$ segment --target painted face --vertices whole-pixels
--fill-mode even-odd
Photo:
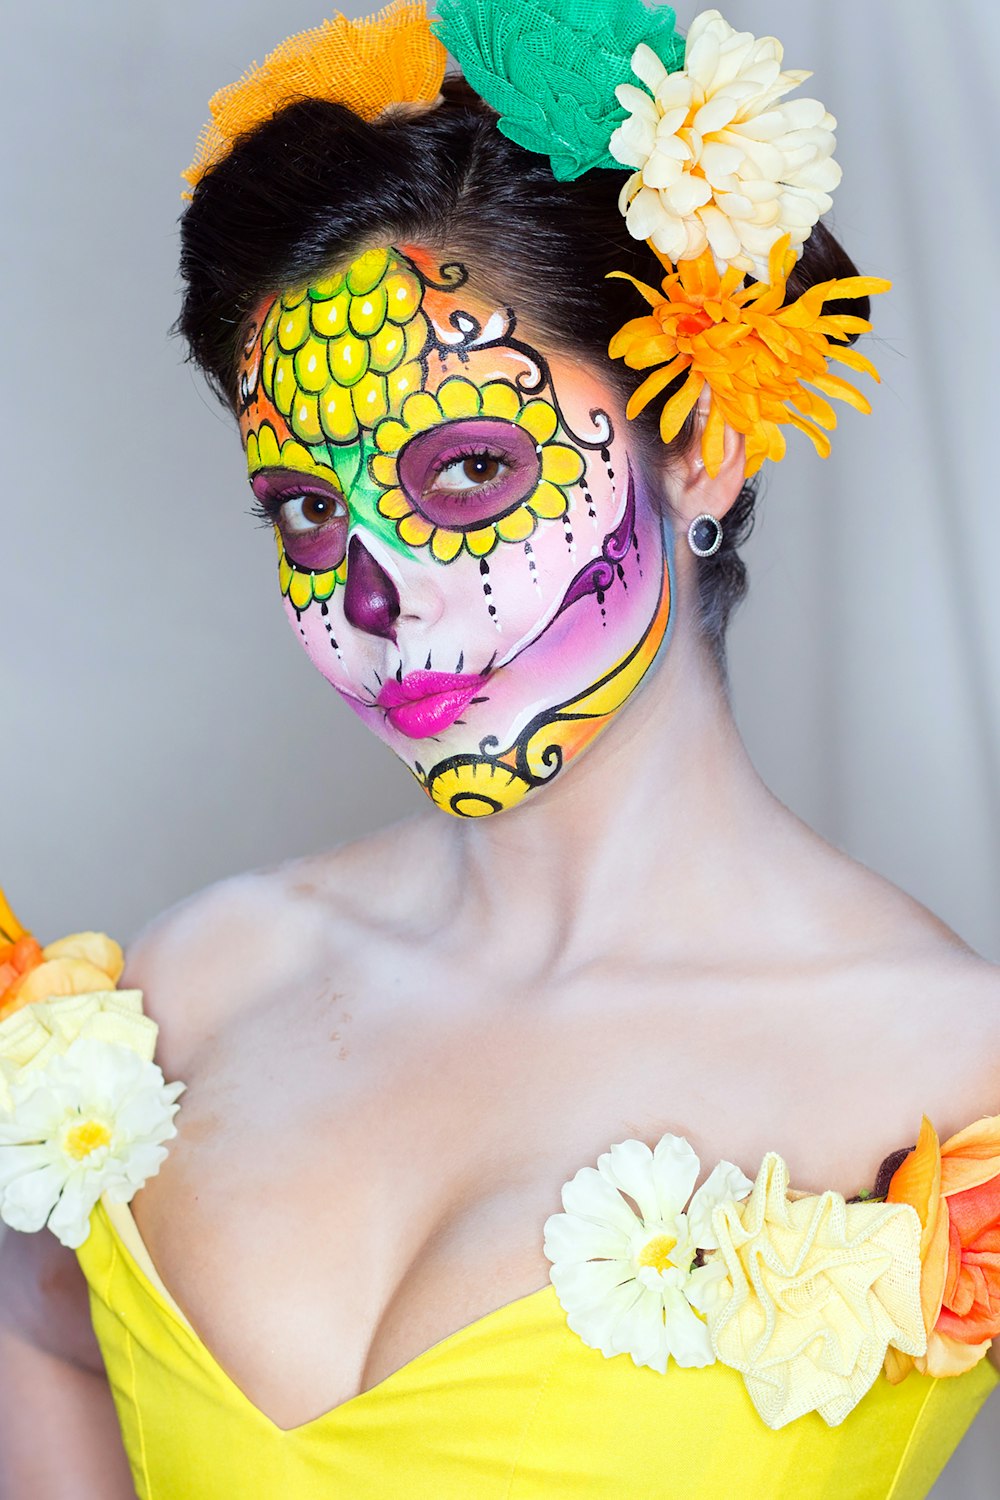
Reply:
[[[358,716],[401,757],[437,806],[462,817],[503,811],[551,781],[595,738],[637,688],[665,641],[671,614],[673,559],[669,537],[612,422],[608,387],[570,358],[546,356],[520,338],[514,310],[486,305],[467,291],[463,267],[442,265],[412,247],[367,250],[344,272],[264,300],[247,339],[240,378],[240,421],[257,508],[276,526],[279,580],[286,610],[310,657]]]

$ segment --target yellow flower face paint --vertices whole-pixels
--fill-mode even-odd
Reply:
[[[480,816],[512,806],[553,778],[593,739],[639,685],[665,640],[671,613],[672,551],[660,518],[618,433],[610,387],[572,358],[545,354],[523,338],[515,311],[477,299],[460,264],[441,265],[413,246],[369,248],[346,269],[264,300],[248,333],[240,375],[240,421],[257,508],[276,528],[279,580],[287,611],[310,657],[360,717],[401,757],[436,804],[459,816]]]

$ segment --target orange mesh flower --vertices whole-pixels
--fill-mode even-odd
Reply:
[[[114,989],[125,964],[120,946],[104,934],[92,932],[74,934],[42,947],[20,924],[0,891],[0,1021],[38,1000]]]
[[[273,116],[283,104],[300,97],[321,98],[343,104],[370,122],[392,104],[428,106],[437,98],[445,72],[446,49],[431,30],[424,0],[395,0],[378,13],[355,21],[339,13],[319,26],[288,37],[266,57],[263,65],[253,65],[239,80],[217,91],[208,104],[212,118],[201,132],[192,164],[182,175],[193,189],[203,175],[228,154],[236,138]]]
[[[847,345],[831,341],[871,329],[869,321],[852,315],[823,313],[827,302],[873,295],[890,289],[889,281],[861,276],[830,280],[814,286],[795,301],[784,306],[787,280],[797,260],[786,235],[773,246],[769,260],[769,281],[744,286],[744,272],[733,266],[720,276],[710,250],[676,265],[652,247],[669,273],[662,282],[662,294],[625,272],[609,273],[633,282],[653,311],[626,323],[610,341],[609,354],[637,370],[658,366],[633,393],[626,408],[630,419],[687,370],[684,385],[665,403],[659,424],[664,443],[674,439],[707,384],[712,394],[701,442],[706,471],[714,477],[722,464],[725,424],[746,437],[746,476],[754,474],[766,458],[781,460],[787,447],[781,426],[790,424],[809,435],[822,457],[828,456],[831,444],[824,430],[836,427],[837,416],[826,397],[840,398],[866,414],[871,408],[866,398],[848,381],[828,372],[830,359],[880,379],[872,363]]]
[[[928,1337],[927,1355],[913,1360],[897,1353],[886,1370],[893,1383],[903,1379],[913,1365],[935,1376],[960,1374],[983,1358],[1000,1329],[1000,1115],[978,1121],[942,1144],[925,1116],[915,1149],[905,1158],[891,1179],[886,1201],[911,1203],[921,1219],[922,1305]]]

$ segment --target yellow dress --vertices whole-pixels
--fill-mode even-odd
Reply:
[[[117,989],[122,952],[102,934],[78,934],[42,949],[16,922],[0,895],[0,1217],[14,1230],[50,1229],[78,1254],[139,1500],[607,1500],[921,1500],[1000,1378],[985,1355],[1000,1327],[1000,1115],[978,1121],[942,1144],[926,1119],[917,1144],[886,1159],[874,1189],[856,1199],[791,1191],[782,1158],[767,1152],[754,1185],[732,1163],[719,1163],[684,1209],[699,1168],[686,1140],[665,1135],[654,1151],[639,1141],[621,1143],[562,1188],[566,1211],[541,1225],[553,1281],[446,1337],[366,1392],[287,1431],[256,1408],[213,1357],[163,1284],[137,1230],[128,1202],[165,1158],[182,1083],[168,1083],[154,1060],[157,1027],[143,1012],[141,992]],[[603,1315],[618,1291],[648,1289],[653,1304],[631,1345]],[[608,1215],[640,1230],[621,1260],[601,1219]],[[686,1186],[670,1208],[663,1185],[679,1165]],[[709,1360],[688,1357],[711,1334]],[[668,1360],[649,1332],[671,1339]]]
[[[90,1287],[93,1321],[105,1360],[140,1500],[414,1500],[731,1500],[732,1496],[779,1500],[921,1500],[1000,1377],[988,1359],[959,1377],[937,1379],[914,1373],[894,1387],[882,1375],[843,1422],[830,1427],[813,1411],[775,1432],[760,1420],[736,1371],[719,1363],[700,1369],[671,1366],[665,1375],[635,1365],[626,1355],[608,1359],[573,1334],[551,1284],[500,1308],[446,1338],[368,1391],[296,1428],[284,1431],[257,1410],[213,1358],[160,1283],[127,1207],[100,1203],[94,1211],[89,1237],[77,1253]]]

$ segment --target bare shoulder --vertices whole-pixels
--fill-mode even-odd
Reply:
[[[327,852],[295,859],[223,879],[182,900],[149,922],[128,947],[122,986],[143,990],[145,1010],[160,1026],[159,1058],[169,1076],[182,1076],[193,1057],[240,1013],[246,1013],[308,982],[313,971],[360,936],[375,937],[378,926],[406,920],[407,893],[412,893],[412,881],[405,876],[425,838],[414,819]]]
[[[1000,967],[966,947],[943,942],[887,965],[881,990],[881,1034],[895,1038],[896,1065],[884,1075],[895,1079],[894,1088],[912,1097],[916,1092],[943,1139],[984,1115],[1000,1114]]]
[[[970,952],[964,958],[953,955],[941,962],[940,968],[929,975],[927,989],[929,1000],[941,1022],[940,1031],[943,1047],[950,1040],[953,1048],[959,1035],[965,1035],[959,1052],[965,1063],[970,1087],[969,1102],[976,1104],[969,1119],[985,1113],[1000,1114],[1000,966]]]

